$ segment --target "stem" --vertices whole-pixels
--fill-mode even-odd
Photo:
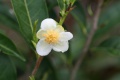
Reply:
[[[69,12],[73,9],[75,8],[73,7],[72,7],[74,3],[76,0],[73,1],[73,2],[69,4],[69,5],[64,11],[64,13],[60,19],[59,25],[62,25],[66,18]]]
[[[83,51],[82,51],[80,56],[75,64],[75,66],[73,67],[70,80],[75,80],[76,74],[81,65],[81,64],[83,60],[86,55],[91,43],[93,37],[97,29],[98,22],[99,16],[101,9],[101,5],[102,7],[103,0],[98,0],[98,5],[95,13],[93,17],[93,25],[89,34],[88,35],[87,40],[83,48]]]
[[[40,56],[37,61],[35,66],[32,72],[32,76],[34,76],[36,73],[38,69],[43,58],[44,57]]]
[[[66,18],[69,12],[68,10],[63,16],[63,17],[60,18],[59,26],[60,25],[62,25]]]
[[[34,23],[33,30],[33,40],[36,44],[38,40],[36,36],[36,32],[38,21],[37,19]]]

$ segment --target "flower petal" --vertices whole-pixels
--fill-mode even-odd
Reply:
[[[40,40],[37,44],[36,49],[37,53],[41,56],[45,56],[49,54],[52,49],[52,47],[43,40]]]
[[[67,51],[69,46],[68,45],[68,41],[64,41],[66,42],[58,42],[57,44],[53,45],[53,50],[59,52],[63,52]]]
[[[60,35],[60,41],[67,41],[73,38],[73,34],[69,32],[61,32]]]
[[[54,20],[50,18],[46,18],[48,19],[44,19],[41,23],[41,29],[46,30],[51,29],[55,29],[53,28],[57,27],[57,22]]]
[[[58,26],[54,29],[59,32],[64,32],[64,28],[62,26],[58,25],[56,25]]]
[[[37,32],[37,34],[36,35],[38,39],[41,39],[42,38],[44,33],[45,33],[47,32],[41,29]]]

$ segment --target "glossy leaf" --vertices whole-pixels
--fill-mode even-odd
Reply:
[[[29,41],[31,44],[31,41],[33,37],[33,32],[32,34],[33,29],[33,25],[31,25],[35,22],[34,21],[38,20],[39,25],[38,23],[39,26],[40,24],[40,22],[44,19],[48,17],[48,14],[46,5],[45,0],[19,0],[15,1],[17,0],[12,0],[13,7],[16,14],[17,19],[20,26],[20,28],[27,41]]]
[[[21,56],[20,55],[12,41],[2,34],[0,32],[0,50],[4,52],[6,54],[10,55],[15,56],[20,59],[24,61],[26,60]]]
[[[16,70],[14,65],[11,60],[8,56],[1,53],[0,54],[0,80],[16,80],[17,75],[16,74]]]
[[[32,29],[32,24],[29,11],[28,12],[28,8],[26,0],[11,0],[12,2],[13,7],[18,21],[22,34],[24,35],[27,40],[28,42],[29,40],[29,44],[31,42],[32,38],[32,31],[33,27]]]
[[[41,23],[43,19],[48,18],[48,12],[46,2],[45,0],[27,0],[28,9],[29,11],[32,22],[33,25],[35,21],[38,20],[37,31],[40,27],[40,23]]]

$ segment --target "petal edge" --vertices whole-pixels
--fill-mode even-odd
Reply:
[[[60,35],[60,41],[67,41],[73,38],[73,34],[70,32],[61,32]]]
[[[64,41],[66,42],[60,42],[57,44],[53,45],[53,50],[59,52],[63,52],[63,53],[67,51],[69,47],[68,42],[69,41]]]
[[[41,40],[37,43],[36,48],[37,53],[41,56],[45,56],[49,54],[51,52],[52,48],[52,47],[43,40]]]
[[[41,23],[41,29],[45,30],[52,29],[56,28],[57,26],[57,22],[51,18],[46,18],[48,19],[44,19]]]

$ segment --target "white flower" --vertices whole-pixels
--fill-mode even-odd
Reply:
[[[63,28],[61,27],[63,26],[58,25],[57,22],[50,18],[46,18],[48,19],[43,20],[41,24],[41,28],[37,33],[37,38],[40,39],[38,43],[37,44],[36,49],[37,53],[41,56],[45,56],[49,54],[53,48],[54,51],[60,52],[64,52],[67,51],[69,47],[68,40],[72,39],[73,37],[72,33],[68,32],[65,32]]]

